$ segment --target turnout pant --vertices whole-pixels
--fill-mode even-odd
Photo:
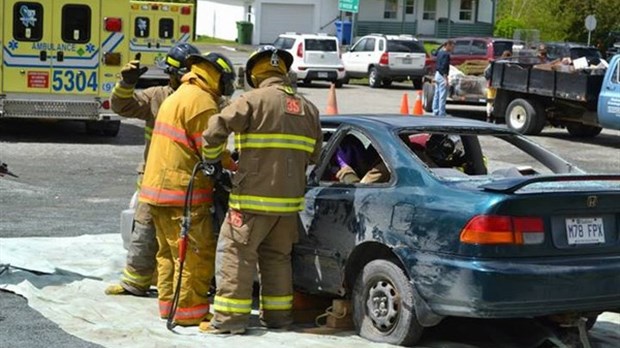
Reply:
[[[155,259],[158,248],[156,237],[155,228],[150,211],[149,205],[144,203],[139,202],[134,215],[134,226],[130,238],[130,242],[126,261],[126,265],[121,276],[120,285],[128,291],[135,294],[146,293],[152,284],[153,275],[156,269],[156,261]]]
[[[212,220],[208,205],[200,205],[192,208],[191,217],[191,226],[189,232],[187,250],[182,277],[179,301],[175,318],[175,322],[184,326],[198,325],[202,321],[206,320],[209,314],[209,304],[207,296],[214,273],[215,249],[215,240],[212,228]],[[167,318],[170,314],[174,292],[179,275],[178,244],[181,228],[182,207],[167,207],[150,205],[156,228],[157,241],[159,246],[157,254],[158,279],[157,283],[160,317]]]
[[[291,256],[292,246],[297,240],[298,218],[296,214],[284,216],[262,215],[246,213],[230,210],[221,229],[217,245],[216,264],[216,280],[217,288],[214,304],[215,315],[211,321],[212,326],[223,329],[235,329],[247,326],[252,306],[252,293],[255,271],[258,264],[261,289],[260,300],[260,319],[262,324],[271,328],[283,327],[292,324],[292,305],[293,297]]]

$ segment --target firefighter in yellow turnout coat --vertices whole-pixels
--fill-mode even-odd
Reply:
[[[235,76],[232,64],[225,56],[215,53],[210,53],[204,56],[190,55],[187,60],[190,71],[182,77],[182,84],[178,90],[165,100],[159,111],[154,128],[150,151],[139,196],[140,202],[149,204],[156,228],[156,234],[159,247],[157,254],[158,280],[157,284],[160,316],[166,319],[171,313],[174,285],[178,276],[178,241],[185,197],[193,168],[201,159],[202,142],[201,135],[210,117],[218,111],[218,99],[223,95],[232,95]],[[210,211],[212,187],[212,180],[199,171],[193,184],[192,198],[191,225],[178,306],[174,321],[180,325],[197,325],[209,317],[209,305],[207,295],[214,271],[215,244]]]
[[[114,88],[110,99],[112,110],[122,116],[130,118],[137,118],[145,121],[145,138],[144,161],[138,167],[138,189],[141,184],[156,116],[163,101],[179,87],[181,78],[187,71],[185,59],[190,54],[197,54],[201,52],[194,46],[187,43],[179,43],[170,49],[166,57],[164,70],[170,77],[169,85],[152,87],[138,91],[134,90],[139,78],[147,69],[139,68],[139,61],[132,61],[125,65],[121,71],[122,78]],[[134,223],[127,255],[126,265],[121,276],[120,283],[108,286],[105,290],[106,294],[113,295],[129,294],[139,296],[145,296],[152,283],[152,277],[156,268],[156,254],[158,248],[155,233],[155,229],[147,203],[138,203],[134,216]]]
[[[209,120],[209,126],[203,134],[205,142],[205,160],[216,163],[229,134],[235,132],[235,144],[239,151],[238,171],[233,175],[228,216],[221,229],[217,246],[216,267],[217,292],[214,301],[215,314],[210,324],[202,323],[199,329],[208,333],[244,333],[251,311],[253,278],[257,262],[259,267],[261,323],[269,328],[284,328],[292,323],[292,303],[293,297],[291,256],[292,244],[297,241],[298,213],[304,207],[305,173],[308,163],[317,162],[322,144],[322,136],[317,108],[309,101],[294,92],[286,76],[293,59],[289,53],[271,46],[261,48],[250,57],[246,65],[246,78],[249,85],[258,89],[246,93]]]

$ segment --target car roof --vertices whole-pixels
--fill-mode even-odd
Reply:
[[[489,42],[501,41],[510,42],[515,42],[520,40],[516,40],[504,38],[488,37],[456,37],[450,39],[454,41],[463,40],[483,40]]]
[[[366,35],[363,37],[383,37],[387,39],[388,40],[406,40],[417,41],[419,40],[415,37],[411,35],[407,34],[394,35],[388,34],[375,33],[371,33],[371,34]]]
[[[280,34],[279,37],[294,38],[305,38],[326,39],[333,39],[333,40],[337,39],[336,36],[330,35],[331,34],[318,33],[310,34],[304,33],[300,33],[286,32],[288,33]]]
[[[414,128],[425,128],[437,130],[446,129],[461,129],[486,130],[495,133],[511,134],[516,135],[519,134],[503,126],[480,121],[456,117],[418,116],[405,116],[398,114],[366,114],[362,115],[357,114],[353,115],[321,116],[321,123],[331,123],[340,124],[345,123],[359,126],[363,128],[376,128],[380,127],[389,131],[397,129]]]

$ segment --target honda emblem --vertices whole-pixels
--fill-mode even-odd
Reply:
[[[588,208],[593,208],[597,206],[598,202],[598,197],[596,196],[589,196],[588,195],[586,204]]]

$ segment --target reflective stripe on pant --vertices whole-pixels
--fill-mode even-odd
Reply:
[[[435,81],[435,92],[433,98],[433,106],[432,110],[434,116],[447,116],[446,110],[447,94],[448,85],[447,87],[447,80],[438,72],[436,72],[434,77]]]
[[[187,252],[183,271],[179,302],[175,318],[176,322],[180,325],[197,325],[209,315],[209,304],[207,296],[214,272],[215,244],[209,207],[205,205],[199,205],[192,208],[191,227],[189,232]],[[151,206],[151,211],[156,228],[156,232],[159,249],[157,253],[158,281],[157,285],[160,313],[160,317],[164,318],[168,317],[178,275],[178,241],[180,230],[180,220],[184,210],[180,207],[169,207]]]
[[[126,262],[126,266],[121,276],[121,286],[126,287],[133,287],[140,291],[148,291],[152,282],[152,278],[156,268],[156,261],[155,259],[158,248],[155,232],[155,228],[153,223],[148,204],[138,203],[134,216],[134,227],[131,234]]]
[[[268,327],[281,327],[292,323],[292,273],[291,258],[292,244],[297,241],[298,215],[277,216],[242,213],[242,221],[230,217],[230,210],[226,221],[222,226],[218,242],[216,261],[216,275],[217,291],[214,303],[215,316],[211,321],[215,327],[226,329],[234,329],[247,326],[251,308],[252,288],[257,262],[259,267],[259,279],[261,283],[261,322]],[[232,226],[231,222],[235,223],[239,227]]]

